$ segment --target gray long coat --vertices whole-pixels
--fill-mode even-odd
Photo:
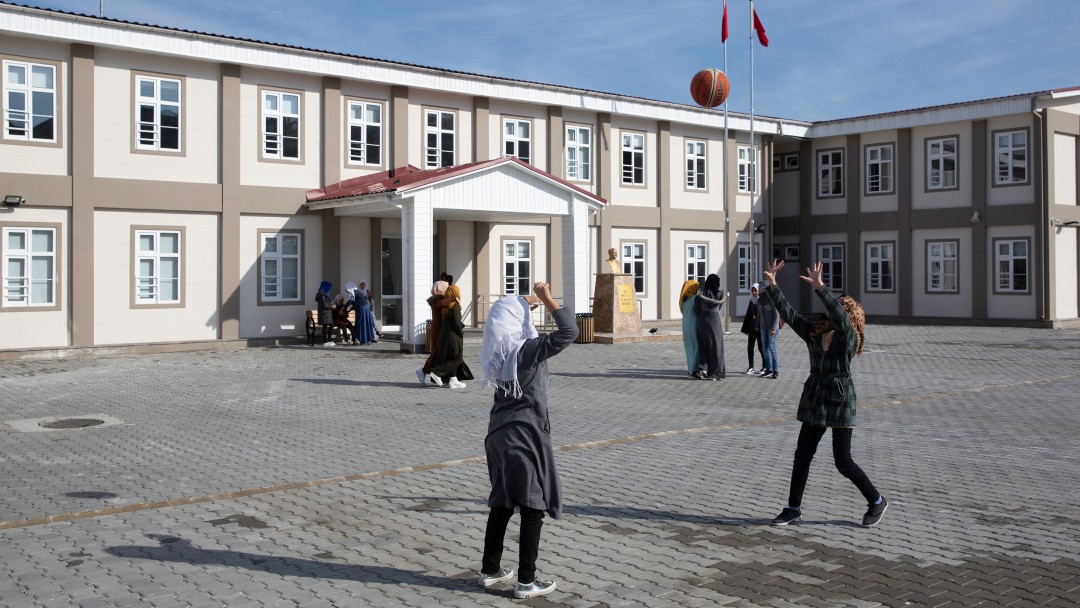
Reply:
[[[551,441],[547,397],[548,369],[546,360],[556,355],[572,343],[579,333],[573,315],[567,308],[560,308],[551,314],[558,327],[555,332],[524,341],[518,356],[518,378],[523,394],[516,398],[496,390],[485,445],[490,482],[492,487],[488,502],[489,507],[513,508],[518,505],[545,511],[556,519],[560,517],[562,508],[560,485]]]

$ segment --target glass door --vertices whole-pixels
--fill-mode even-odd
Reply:
[[[382,331],[390,330],[401,331],[403,315],[402,285],[403,281],[402,256],[402,239],[398,236],[381,238],[381,287],[380,294]]]

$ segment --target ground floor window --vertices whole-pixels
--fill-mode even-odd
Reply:
[[[953,240],[949,241],[927,241],[927,292],[958,292],[958,253],[959,245],[958,241]]]
[[[175,304],[181,302],[181,232],[177,230],[135,230],[136,249],[135,270],[135,304]]]
[[[687,270],[686,280],[697,280],[699,284],[703,284],[708,273],[707,258],[708,248],[707,244],[687,244],[686,260]]]
[[[532,290],[532,259],[533,249],[532,242],[528,240],[506,240],[503,244],[504,290],[504,295],[529,295]]]
[[[894,257],[894,245],[890,243],[866,243],[866,291],[893,291]]]
[[[56,260],[57,254],[56,229],[43,227],[3,227],[3,295],[2,306],[6,308],[23,307],[56,306]]]
[[[1029,243],[1027,239],[1000,239],[994,241],[996,275],[995,292],[1022,293],[1029,292],[1028,269]]]
[[[760,262],[760,244],[754,243],[752,249],[750,243],[737,243],[737,263],[738,289],[740,293],[749,293],[751,286],[754,281],[754,269],[757,269],[759,275],[762,268]]]
[[[298,233],[281,232],[283,233],[262,233],[261,238],[260,275],[260,298],[262,302],[291,302],[300,301],[302,236]]]
[[[818,250],[818,259],[822,264],[823,268],[822,277],[823,282],[833,291],[839,293],[843,292],[845,288],[844,277],[844,246],[840,244],[819,244],[817,248]]]
[[[634,284],[636,293],[641,294],[645,292],[645,263],[646,247],[645,243],[639,242],[624,242],[622,245],[622,272],[633,276]]]

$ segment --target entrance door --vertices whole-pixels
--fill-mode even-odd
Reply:
[[[389,330],[400,331],[403,317],[402,287],[403,283],[402,254],[402,244],[401,237],[393,236],[381,238],[381,294],[381,315],[383,331]]]

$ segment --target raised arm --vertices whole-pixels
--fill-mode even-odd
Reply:
[[[545,360],[556,355],[572,343],[578,337],[578,329],[571,311],[561,307],[552,297],[550,293],[550,286],[545,282],[537,282],[534,286],[535,299],[540,303],[544,304],[546,310],[550,312],[557,326],[554,332],[540,336],[530,341],[536,343],[535,357],[537,362]],[[527,302],[533,303],[533,298],[526,297]]]

